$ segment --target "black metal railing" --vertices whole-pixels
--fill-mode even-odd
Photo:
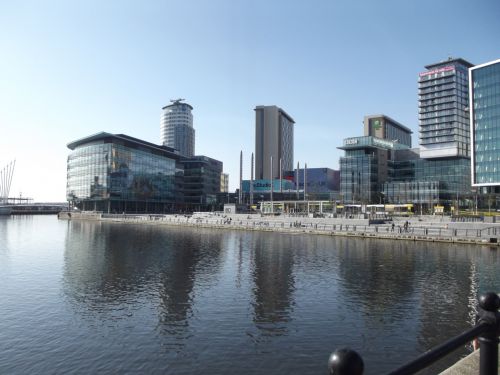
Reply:
[[[498,352],[500,329],[500,298],[496,293],[489,292],[480,297],[475,326],[463,333],[428,351],[412,361],[390,372],[389,375],[406,375],[413,374],[429,366],[456,349],[468,343],[477,338],[480,346],[480,354],[479,375],[498,375]],[[334,351],[330,356],[328,363],[329,374],[334,375],[362,375],[364,370],[364,364],[360,355],[353,350],[346,348]]]

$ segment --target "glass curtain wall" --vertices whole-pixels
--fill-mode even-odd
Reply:
[[[175,160],[140,149],[132,149],[120,144],[108,143],[85,145],[74,150],[68,157],[67,170],[67,199],[79,208],[87,210],[97,210],[106,212],[151,211],[163,211],[166,207],[157,205],[176,202],[175,175],[176,171]]]

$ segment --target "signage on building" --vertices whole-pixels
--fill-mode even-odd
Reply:
[[[253,193],[269,193],[271,190],[271,180],[263,179],[265,180],[253,180]],[[275,178],[272,182],[274,192],[286,191],[295,190],[295,184],[291,181],[283,179],[282,182],[282,186],[280,189],[280,180]],[[250,180],[242,180],[242,190],[245,194],[250,192]]]
[[[418,75],[421,77],[431,75],[443,72],[455,70],[455,67],[453,66],[448,66],[441,68],[437,69],[427,72],[423,72]]]
[[[358,139],[356,138],[349,138],[344,140],[344,145],[353,145],[358,144]]]
[[[389,141],[381,140],[383,139],[373,138],[373,144],[376,145],[383,147],[389,148],[393,148],[393,143]]]

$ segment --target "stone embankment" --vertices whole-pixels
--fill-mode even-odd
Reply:
[[[59,219],[94,220],[109,222],[179,226],[184,226],[257,231],[271,231],[295,234],[304,233],[338,236],[345,236],[402,240],[441,242],[454,243],[477,244],[493,246],[499,246],[500,224],[476,222],[451,222],[449,217],[433,216],[422,216],[407,218],[395,218],[391,221],[382,222],[363,218],[315,218],[300,216],[262,216],[258,214],[250,214],[196,213],[192,215],[154,215],[108,214],[96,212],[64,212],[59,215]]]

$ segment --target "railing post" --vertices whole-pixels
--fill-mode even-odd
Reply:
[[[364,363],[360,355],[355,351],[348,348],[342,348],[334,351],[330,356],[328,362],[328,369],[330,375],[362,375],[364,370]]]
[[[490,292],[481,296],[479,302],[478,319],[478,324],[485,323],[491,327],[488,330],[479,336],[480,350],[480,375],[498,375],[498,352],[499,338],[498,340],[500,321],[500,314],[498,310],[500,307],[500,297],[494,293]]]

